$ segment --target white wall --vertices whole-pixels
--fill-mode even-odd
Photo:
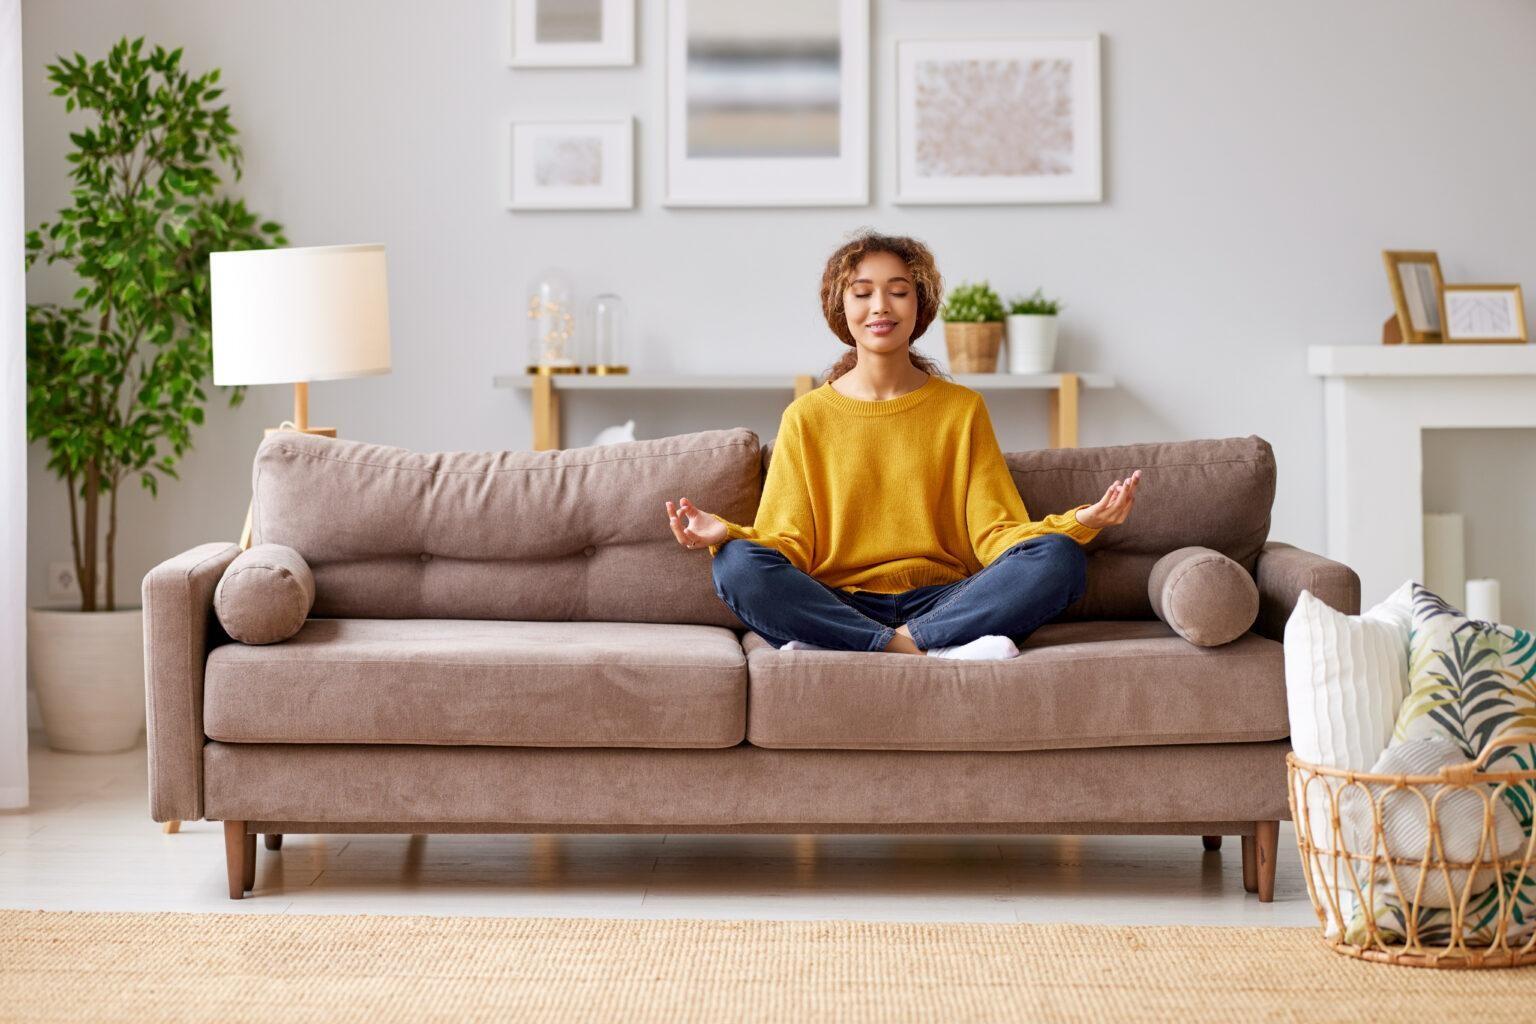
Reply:
[[[613,289],[631,305],[638,370],[820,372],[843,351],[818,318],[817,288],[823,260],[849,230],[865,224],[926,239],[950,282],[987,276],[1005,295],[1041,285],[1066,301],[1062,367],[1114,373],[1120,389],[1085,395],[1081,442],[1088,445],[1257,433],[1274,444],[1280,473],[1272,537],[1323,548],[1321,383],[1304,372],[1307,343],[1374,343],[1390,306],[1380,249],[1435,248],[1450,281],[1521,281],[1536,290],[1536,192],[1529,183],[1536,156],[1536,5],[1503,0],[1309,0],[996,2],[873,0],[873,205],[862,208],[726,211],[662,208],[664,4],[641,0],[635,68],[510,71],[502,60],[507,0],[418,3],[401,0],[25,0],[27,221],[35,225],[67,202],[67,132],[81,124],[46,87],[44,65],[63,51],[99,56],[123,33],[185,49],[191,68],[219,67],[248,161],[239,192],[301,245],[376,240],[389,246],[395,363],[393,376],[312,387],[312,420],[338,425],[346,436],[424,449],[528,447],[527,395],[491,389],[491,376],[525,364],[519,308],[525,282],[547,263],[570,269],[583,297]],[[1083,206],[892,207],[893,39],[1087,31],[1104,33],[1105,202]],[[284,418],[290,398],[281,388],[255,389],[241,410],[213,407],[179,485],[125,499],[120,597],[133,601],[141,575],[158,560],[202,540],[237,537],[246,504],[250,457],[263,426]],[[623,212],[511,213],[499,207],[500,148],[509,116],[572,117],[637,116],[638,209]],[[739,423],[772,436],[783,399],[566,399],[568,444],[633,415],[642,438]],[[69,560],[63,496],[32,450],[30,580],[33,600],[42,601],[48,562]],[[1004,449],[1045,445],[1045,397],[1023,396],[992,401]],[[64,299],[72,289],[56,267],[30,275],[33,299]],[[942,356],[938,325],[919,348]]]

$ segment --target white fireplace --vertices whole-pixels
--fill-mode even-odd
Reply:
[[[1426,344],[1408,345],[1309,346],[1308,372],[1324,379],[1327,556],[1355,568],[1362,581],[1362,609],[1380,601],[1406,579],[1424,580],[1424,527],[1423,430],[1447,428],[1536,428],[1536,344]],[[1441,595],[1458,605],[1462,595]],[[1535,509],[1530,518],[1536,529]]]

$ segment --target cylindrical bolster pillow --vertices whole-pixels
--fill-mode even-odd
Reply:
[[[1239,563],[1219,552],[1205,547],[1192,546],[1173,550],[1154,563],[1148,584],[1148,595],[1155,614],[1181,636],[1197,646],[1217,646],[1231,642],[1250,630],[1258,617],[1259,595],[1255,581]]]
[[[304,623],[314,603],[315,591],[313,575],[307,563],[297,551],[287,546],[269,543],[254,546],[236,557],[220,579],[214,594],[214,610],[226,633],[235,640],[248,644],[265,644],[283,641],[297,633]]]

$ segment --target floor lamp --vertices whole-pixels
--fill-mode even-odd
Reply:
[[[294,418],[264,432],[266,436],[283,429],[335,437],[335,427],[312,427],[308,421],[308,383],[390,372],[391,364],[385,257],[383,245],[365,244],[217,252],[210,253],[213,371],[215,385],[293,384]],[[239,546],[247,549],[251,544],[252,508],[249,504]],[[177,833],[181,822],[173,820],[164,824],[165,833]]]
[[[214,383],[218,385],[293,384],[294,418],[264,432],[286,430],[335,437],[336,427],[311,427],[308,416],[308,382],[386,373],[391,367],[385,256],[383,245],[365,244],[218,252],[210,256]],[[239,545],[247,549],[251,540],[251,512],[249,508]]]

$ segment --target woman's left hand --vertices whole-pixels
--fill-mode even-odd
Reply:
[[[1075,517],[1082,526],[1097,529],[1124,522],[1134,503],[1135,493],[1141,477],[1141,472],[1138,468],[1128,477],[1113,483],[1099,501],[1090,507],[1078,510]]]

